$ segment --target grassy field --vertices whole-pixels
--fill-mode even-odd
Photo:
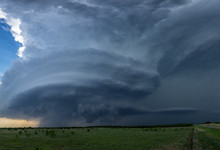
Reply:
[[[53,129],[4,129],[0,129],[0,150],[149,150],[147,149],[156,150],[181,150],[185,147],[189,146],[190,137],[192,129],[192,127],[173,127],[141,128],[102,128],[87,128]]]
[[[196,129],[195,136],[197,140],[198,140],[200,145],[203,149],[204,150],[220,150],[220,130],[218,129],[209,128],[200,126],[195,126],[195,131]]]
[[[142,127],[140,128],[110,127],[102,127],[80,128],[18,128],[0,129],[0,150],[184,150],[190,150],[192,145],[195,150],[220,150],[220,130],[218,129],[209,128],[199,125],[181,127],[181,125],[161,126]],[[191,141],[191,137],[193,137],[193,145]],[[193,127],[194,129],[194,135],[193,132]]]

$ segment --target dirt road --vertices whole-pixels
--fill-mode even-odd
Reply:
[[[200,126],[210,128],[216,129],[220,129],[220,127],[208,126],[204,125],[200,125]]]

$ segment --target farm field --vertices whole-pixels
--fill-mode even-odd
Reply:
[[[189,150],[193,147],[194,150],[220,150],[220,130],[218,129],[208,128],[200,125],[196,125],[190,126],[189,125],[183,126],[178,125],[174,126],[170,126],[156,126],[135,128],[117,127],[101,127],[79,128],[4,128],[0,129],[0,150],[184,150]],[[193,134],[193,143],[191,138]],[[194,128],[194,134],[192,133]]]
[[[189,147],[190,143],[190,138],[192,131],[192,127],[168,127],[146,128],[107,128],[97,127],[95,128],[74,128],[52,129],[45,129],[37,128],[33,129],[29,128],[21,129],[0,129],[0,150],[149,150],[174,150],[183,149]]]
[[[220,150],[220,129],[216,129],[204,127],[202,126],[195,126],[195,137],[198,142],[199,140],[200,147],[204,148],[202,149],[205,150]]]

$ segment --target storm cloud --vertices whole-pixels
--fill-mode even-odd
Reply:
[[[121,1],[115,0],[62,0],[19,0],[3,0],[0,6],[9,18],[18,18],[21,22],[21,34],[24,39],[25,49],[23,57],[18,59],[4,75],[0,89],[1,115],[13,118],[40,118],[42,126],[100,125],[114,125],[170,123],[180,122],[199,121],[205,121],[209,119],[217,119],[216,115],[212,115],[213,109],[217,109],[219,95],[218,91],[219,60],[220,55],[219,48],[220,36],[219,31],[220,21],[219,1],[197,0],[125,0]],[[206,105],[210,99],[213,104]]]
[[[66,125],[61,122],[62,117],[67,117],[66,119],[73,119],[73,117],[69,118],[73,112],[78,114],[74,116],[83,116],[90,122],[102,116],[104,112],[107,114],[116,111],[122,107],[129,106],[153,92],[159,85],[158,75],[153,72],[146,70],[144,64],[141,63],[128,58],[92,49],[86,50],[78,50],[61,52],[55,53],[47,57],[17,62],[5,75],[2,86],[8,87],[2,90],[6,95],[2,94],[2,99],[7,99],[6,103],[8,114],[10,114],[10,111],[15,112],[19,111],[21,114],[39,117],[50,115],[50,120],[57,120],[57,125]]]

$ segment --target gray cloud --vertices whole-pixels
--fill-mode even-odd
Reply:
[[[156,39],[161,41],[155,45],[159,50],[163,51],[163,56],[160,61],[158,69],[161,74],[166,74],[176,70],[184,70],[184,66],[187,69],[193,67],[198,70],[206,66],[211,66],[211,62],[217,64],[219,44],[218,45],[220,37],[218,28],[220,24],[219,17],[220,17],[220,13],[217,6],[219,3],[219,1],[213,1],[210,3],[206,0],[202,0],[197,4],[190,7],[183,8],[178,11],[174,13],[167,19],[163,22],[159,24],[157,28],[156,28],[158,32],[154,35]],[[166,38],[161,37],[161,35],[165,35]]]
[[[155,99],[162,99],[160,102],[160,107],[174,107],[178,106],[187,107],[198,107],[210,113],[213,109],[217,110],[219,106],[219,95],[218,91],[219,87],[219,51],[220,47],[218,43],[220,38],[218,29],[220,13],[217,7],[219,5],[219,1],[214,1],[210,2],[205,0],[203,0],[189,7],[180,9],[179,11],[171,15],[169,19],[166,20],[158,26],[159,32],[153,36],[156,38],[161,40],[161,45],[155,44],[154,46],[159,49],[163,49],[164,51],[158,65],[158,70],[162,78],[160,88],[149,99],[151,107],[155,107],[157,100]],[[218,120],[218,118],[214,115],[206,116],[205,114],[203,120],[209,119]],[[160,34],[166,35],[165,39],[160,38]]]
[[[23,35],[26,40],[26,45],[27,49],[24,55],[30,57],[38,57],[54,51],[59,50],[77,48],[94,48],[109,51],[124,55],[144,61],[146,61],[147,49],[145,44],[143,45],[139,44],[145,42],[144,36],[148,36],[148,30],[151,30],[153,26],[162,20],[167,18],[170,12],[171,8],[187,3],[189,1],[182,1],[179,3],[169,0],[159,1],[146,1],[142,0],[134,1],[128,0],[119,2],[114,0],[108,1],[100,1],[96,0],[88,1],[69,0],[61,1],[57,0],[53,1],[47,0],[42,2],[40,1],[12,1],[6,1],[2,4],[8,14],[21,19],[22,23],[21,27],[23,30]]]
[[[19,1],[11,0],[4,0],[0,6],[11,17],[20,18],[22,34],[26,42],[25,59],[18,59],[4,75],[0,89],[1,106],[1,114],[12,117],[26,118],[33,117],[40,118],[42,126],[88,125],[107,124],[139,124],[166,123],[190,121],[203,121],[210,117],[208,112],[220,105],[217,100],[219,96],[218,92],[219,56],[219,24],[220,12],[218,8],[219,0],[210,1],[206,0],[182,0],[178,1],[172,0],[126,0],[122,1],[112,0],[103,1],[99,0],[66,0],[62,1],[56,0],[23,0]],[[207,105],[207,98],[212,99],[212,104]],[[212,120],[217,119],[214,114]],[[201,113],[205,117],[200,117]]]
[[[17,114],[14,112],[20,112],[20,115],[38,117],[47,120],[47,124],[43,121],[42,125],[50,125],[54,125],[56,120],[56,125],[65,125],[65,121],[82,118],[88,122],[93,122],[98,119],[102,118],[102,121],[108,115],[113,117],[115,112],[117,112],[118,107],[131,106],[151,93],[159,86],[159,82],[158,75],[150,71],[146,71],[144,64],[140,62],[118,55],[92,49],[82,50],[68,51],[55,53],[44,58],[33,59],[25,61],[17,62],[5,75],[4,79],[3,79],[1,99],[8,99],[5,102],[5,106],[7,114]]]

